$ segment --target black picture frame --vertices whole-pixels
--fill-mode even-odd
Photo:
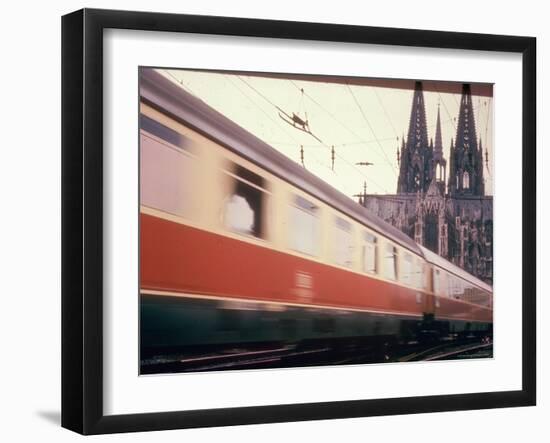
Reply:
[[[525,406],[535,405],[536,401],[536,57],[536,38],[525,37],[417,30],[221,17],[85,9],[63,16],[62,21],[62,426],[83,434],[92,434],[295,421]],[[361,43],[431,48],[446,48],[517,53],[522,54],[522,151],[523,215],[522,241],[523,263],[521,272],[522,286],[522,389],[515,391],[477,393],[277,405],[106,416],[103,411],[102,285],[103,281],[103,151],[102,147],[103,127],[103,31],[110,28],[254,37]]]

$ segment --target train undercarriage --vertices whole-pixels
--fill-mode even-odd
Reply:
[[[178,360],[219,357],[238,349],[244,350],[252,356],[275,349],[279,354],[290,350],[310,353],[314,350],[330,350],[331,354],[369,349],[369,362],[385,361],[388,347],[435,344],[447,340],[481,339],[492,336],[492,327],[489,323],[441,320],[428,313],[422,317],[406,316],[340,309],[324,309],[296,306],[237,301],[224,299],[141,294],[140,332],[140,357],[143,368],[158,360],[169,360],[176,355]],[[315,355],[309,355],[307,362],[315,364]],[[319,362],[327,358],[321,353]]]

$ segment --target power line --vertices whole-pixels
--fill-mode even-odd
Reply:
[[[376,88],[372,87],[371,88],[375,95],[384,112],[385,115],[397,139],[399,138],[398,134],[388,113],[381,99],[380,98]]]
[[[346,159],[337,154],[335,155],[345,163],[354,169],[363,177],[367,180],[375,185],[381,190],[387,193],[387,189],[379,184],[374,180],[370,177],[366,176],[361,170],[351,163]],[[240,80],[261,97],[267,102],[278,110],[282,110],[276,104],[263,94],[256,88],[240,76],[236,76]],[[320,144],[324,146],[332,152],[332,147],[319,140]],[[311,98],[308,94],[304,92],[304,94]],[[303,88],[297,88],[301,90]]]
[[[492,101],[490,100],[488,100],[489,104],[488,102],[486,113],[487,113],[486,117],[485,134],[485,138],[487,142],[488,140],[488,127],[489,123],[490,109]]]
[[[434,85],[435,88],[439,97],[439,101],[443,104],[443,107],[449,119],[448,121],[451,121],[455,130],[455,135],[456,137],[457,126],[446,105],[445,102],[442,97],[440,92],[438,90],[437,92],[437,87]]]
[[[488,99],[487,111],[486,109],[487,114],[486,121],[485,129],[486,153],[486,168],[490,178],[492,179],[492,175],[489,166],[488,159],[487,161],[488,153],[488,145],[489,147],[488,138],[488,129],[490,112],[490,108],[492,101]]]
[[[348,83],[346,83],[346,85],[356,104],[360,111],[360,112],[376,140],[379,147],[386,161],[391,168],[391,169],[393,173],[397,178],[397,175],[394,168],[392,164],[388,158],[385,152],[376,136],[376,134],[364,112],[362,107],[358,101],[353,91]]]
[[[267,118],[273,122],[275,126],[292,140],[295,142],[291,144],[286,142],[286,146],[300,146],[300,162],[303,167],[306,168],[303,147],[304,145],[299,142],[295,137],[284,129],[279,123],[279,122],[270,115],[265,111],[256,103],[240,88],[232,81],[230,77],[225,76],[224,78],[232,84],[241,94],[261,111]],[[313,161],[318,164],[322,164],[316,159]]]
[[[242,76],[237,75],[237,78],[255,92],[266,101],[278,110],[280,109],[278,106],[263,94],[256,88],[253,86],[247,81],[241,77]]]
[[[166,70],[162,70],[171,77],[185,90],[191,94],[196,97],[198,97],[198,96],[188,85],[184,84],[184,83],[182,79],[178,79],[175,75],[173,75],[171,71],[164,69]]]
[[[278,142],[278,144],[285,144],[288,146],[302,146],[297,139],[288,132],[271,116],[260,106],[253,100],[227,76],[223,76],[224,80],[229,83],[242,94],[245,98],[262,112],[267,118],[273,122],[276,127],[295,142],[291,144]],[[185,90],[195,96],[198,97],[192,90],[184,85],[183,81],[175,76],[168,70],[163,70],[172,78]],[[269,100],[266,96],[262,94],[255,88],[239,77],[238,78],[250,87],[269,103],[279,109],[276,105]],[[325,164],[319,161],[317,157],[312,154],[312,161],[322,167],[330,170],[331,168]],[[303,156],[303,151],[302,149],[301,158],[301,164],[305,167]],[[336,175],[338,175],[335,171],[331,171]],[[310,146],[318,147],[318,145],[312,145]]]
[[[359,135],[354,131],[346,125],[331,112],[318,102],[317,100],[307,93],[304,94],[315,104],[332,118],[340,125],[346,130],[356,137],[356,138],[362,142],[357,144],[366,144],[371,142],[365,142],[360,135]],[[288,81],[293,84],[298,90],[302,90],[292,79]],[[390,167],[392,168],[392,172],[396,175],[395,171],[390,162]],[[380,144],[378,138],[373,141]],[[371,128],[371,130],[376,138],[376,136]],[[339,146],[338,144],[333,146]],[[383,148],[382,151],[384,153]],[[387,156],[386,159],[387,161]]]
[[[266,112],[258,105],[243,91],[233,82],[230,78],[226,77],[226,80],[230,82],[242,95],[254,105],[270,120],[275,124],[275,126],[292,140],[294,141],[296,145],[300,145],[299,141],[282,127],[279,124],[275,119]]]
[[[332,146],[337,147],[355,146],[362,145],[376,143],[376,140],[365,140],[367,141],[347,142],[335,144]],[[395,141],[395,137],[387,137],[389,138],[380,139],[378,140],[382,142],[389,141]],[[303,144],[304,147],[319,147],[319,144]],[[271,143],[283,144],[284,146],[285,142],[279,142],[274,141]]]
[[[476,121],[480,126],[480,109],[481,107],[480,102],[480,98],[478,95],[478,105],[476,110],[477,112]],[[481,132],[481,125],[480,127],[480,134]]]

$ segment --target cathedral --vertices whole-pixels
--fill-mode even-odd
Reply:
[[[493,196],[485,195],[484,174],[484,156],[481,138],[477,137],[470,85],[463,84],[456,130],[456,138],[451,140],[449,161],[444,157],[440,115],[438,107],[434,138],[429,139],[422,83],[416,81],[408,131],[398,151],[399,171],[397,193],[388,195],[363,194],[358,201],[369,210],[401,230],[419,243],[488,283],[492,284],[493,255],[492,236],[493,214]],[[485,162],[489,161],[485,152]]]

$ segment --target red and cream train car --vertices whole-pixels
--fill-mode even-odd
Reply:
[[[421,246],[315,176],[152,69],[142,69],[140,76],[140,272],[141,310],[140,333],[142,350],[235,343],[294,341],[324,338],[381,336],[407,340],[423,331],[489,333],[492,327],[492,288]]]

